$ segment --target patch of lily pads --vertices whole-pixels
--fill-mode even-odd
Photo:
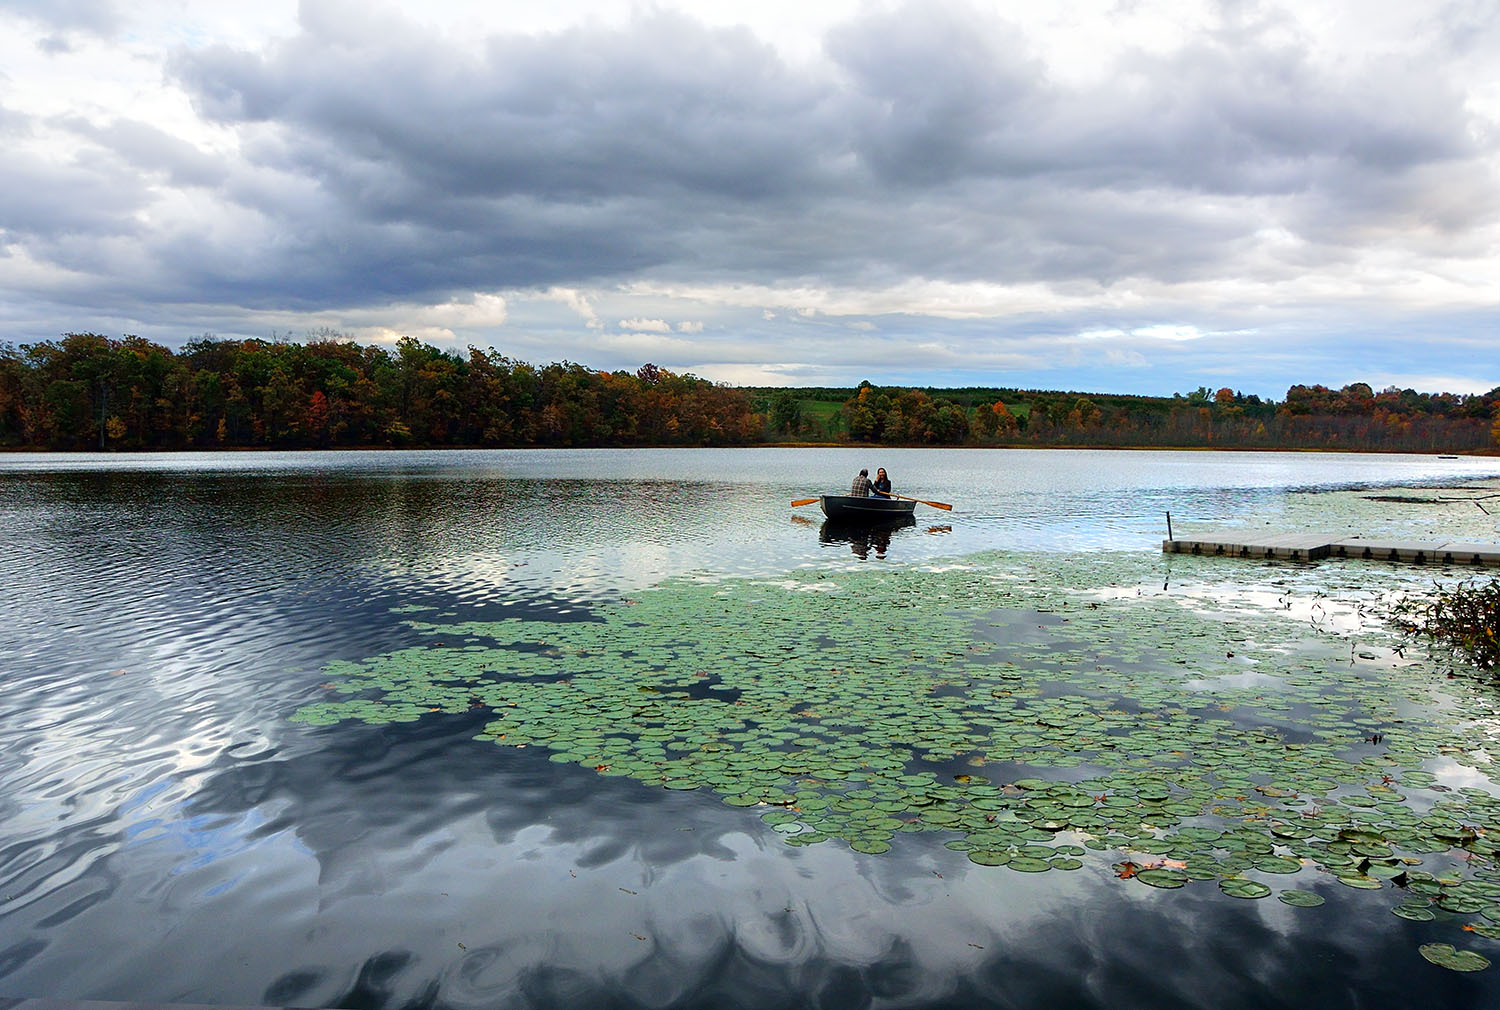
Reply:
[[[431,643],[326,668],[336,700],[306,705],[293,718],[315,726],[353,719],[376,725],[481,709],[493,715],[479,738],[502,746],[547,748],[553,761],[671,789],[701,789],[754,811],[791,846],[841,840],[863,854],[885,853],[899,834],[938,833],[976,864],[1027,872],[1079,869],[1091,850],[1112,861],[1117,876],[1167,890],[1212,880],[1229,897],[1315,907],[1323,897],[1298,885],[1326,883],[1400,895],[1395,914],[1418,921],[1468,919],[1481,937],[1500,921],[1500,805],[1489,756],[1500,743],[1500,710],[1492,687],[1449,674],[1438,660],[1403,653],[1395,632],[1367,622],[1356,643],[1303,627],[1275,608],[1184,601],[1170,593],[1123,592],[1150,577],[1149,566],[1130,558],[996,555],[939,568],[801,572],[779,580],[672,580],[630,601],[600,608],[595,622],[408,622]],[[1433,963],[1463,971],[1489,962],[1431,944]],[[1192,573],[1223,561],[1182,559],[1175,571]],[[1464,771],[1462,788],[1442,780],[1451,768]]]

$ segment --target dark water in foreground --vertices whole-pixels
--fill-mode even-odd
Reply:
[[[837,843],[792,849],[754,815],[703,793],[656,789],[472,740],[485,716],[436,714],[405,725],[302,727],[287,717],[320,694],[323,665],[396,649],[414,640],[394,608],[421,605],[475,617],[523,614],[548,621],[589,620],[591,607],[684,573],[773,576],[804,566],[911,565],[984,551],[1137,553],[1146,582],[1172,573],[1157,551],[1167,509],[1178,523],[1306,525],[1309,497],[1288,489],[1433,484],[1456,486],[1500,471],[1491,460],[1193,453],[685,450],[660,452],[380,453],[143,458],[28,457],[0,460],[0,608],[0,996],[363,1007],[1247,1007],[1500,1006],[1500,968],[1465,977],[1431,968],[1414,951],[1433,936],[1343,887],[1324,888],[1329,903],[1309,910],[1227,898],[1210,887],[1167,892],[1121,884],[1100,858],[1076,872],[1033,874],[977,866],[932,835],[899,835],[891,853],[865,857]],[[823,527],[814,507],[798,517],[786,501],[840,488],[860,465],[890,467],[900,491],[957,504],[952,514],[920,506],[917,524],[873,539]],[[1430,526],[1482,541],[1500,538],[1473,505],[1417,507],[1377,519],[1348,491],[1312,497],[1317,522],[1417,535]]]

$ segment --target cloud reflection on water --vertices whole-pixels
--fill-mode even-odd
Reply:
[[[319,671],[330,659],[371,656],[411,641],[391,607],[420,604],[479,618],[586,619],[588,605],[684,571],[777,575],[802,565],[858,564],[847,540],[823,544],[812,529],[786,522],[787,504],[816,475],[845,473],[863,450],[745,454],[377,454],[353,465],[323,457],[216,459],[215,469],[129,458],[49,469],[30,458],[0,479],[0,526],[11,549],[0,562],[7,662],[0,718],[0,992],[91,998],[357,1006],[913,1006],[1246,1007],[1483,1001],[1486,983],[1434,971],[1417,957],[1410,927],[1362,897],[1327,885],[1324,909],[1292,910],[1189,890],[1168,895],[1102,878],[1098,867],[1039,875],[978,868],[932,839],[900,836],[890,855],[866,858],[833,844],[792,850],[756,819],[705,794],[661,791],[471,741],[480,717],[435,717],[411,726],[306,730],[284,720],[318,692]],[[888,453],[907,477],[971,492],[945,537],[898,529],[887,552],[900,565],[993,547],[1135,549],[1158,580],[1156,511],[1163,503],[1196,502],[1202,516],[1270,512],[1311,520],[1322,503],[1275,487],[1229,492],[1212,454]],[[1257,570],[1304,585],[1362,577],[1291,567]],[[1431,463],[1390,459],[1346,465],[1423,479]],[[1345,521],[1378,516],[1384,506],[1334,491]],[[1328,472],[1317,462],[1250,460],[1297,475]],[[1032,614],[1003,630],[1008,641],[1027,641]],[[1226,602],[1177,586],[1189,606]],[[1105,456],[1156,477],[1099,468]],[[1236,605],[1271,605],[1251,592]]]

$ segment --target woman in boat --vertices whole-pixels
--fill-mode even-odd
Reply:
[[[889,493],[892,485],[885,468],[881,467],[877,469],[877,475],[871,486],[874,497],[885,498],[890,497]]]
[[[852,497],[866,497],[870,495],[871,484],[867,469],[861,469],[858,474],[853,480],[849,494]]]

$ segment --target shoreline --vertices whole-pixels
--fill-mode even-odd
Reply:
[[[62,449],[38,447],[0,447],[0,457],[38,455],[119,456],[190,454],[232,454],[258,452],[344,452],[610,450],[668,449],[672,450],[817,449],[901,450],[914,449],[949,450],[1016,450],[1051,451],[1058,450],[1128,452],[1137,451],[1340,454],[1422,456],[1486,459],[1500,458],[1500,448],[1460,451],[1384,449],[1345,447],[1205,446],[1161,445],[1044,445],[1022,444],[972,445],[944,445],[860,442],[766,442],[744,445],[720,445],[694,446],[670,444],[556,446],[429,445],[425,446],[364,445],[350,446],[237,446],[166,448]]]

